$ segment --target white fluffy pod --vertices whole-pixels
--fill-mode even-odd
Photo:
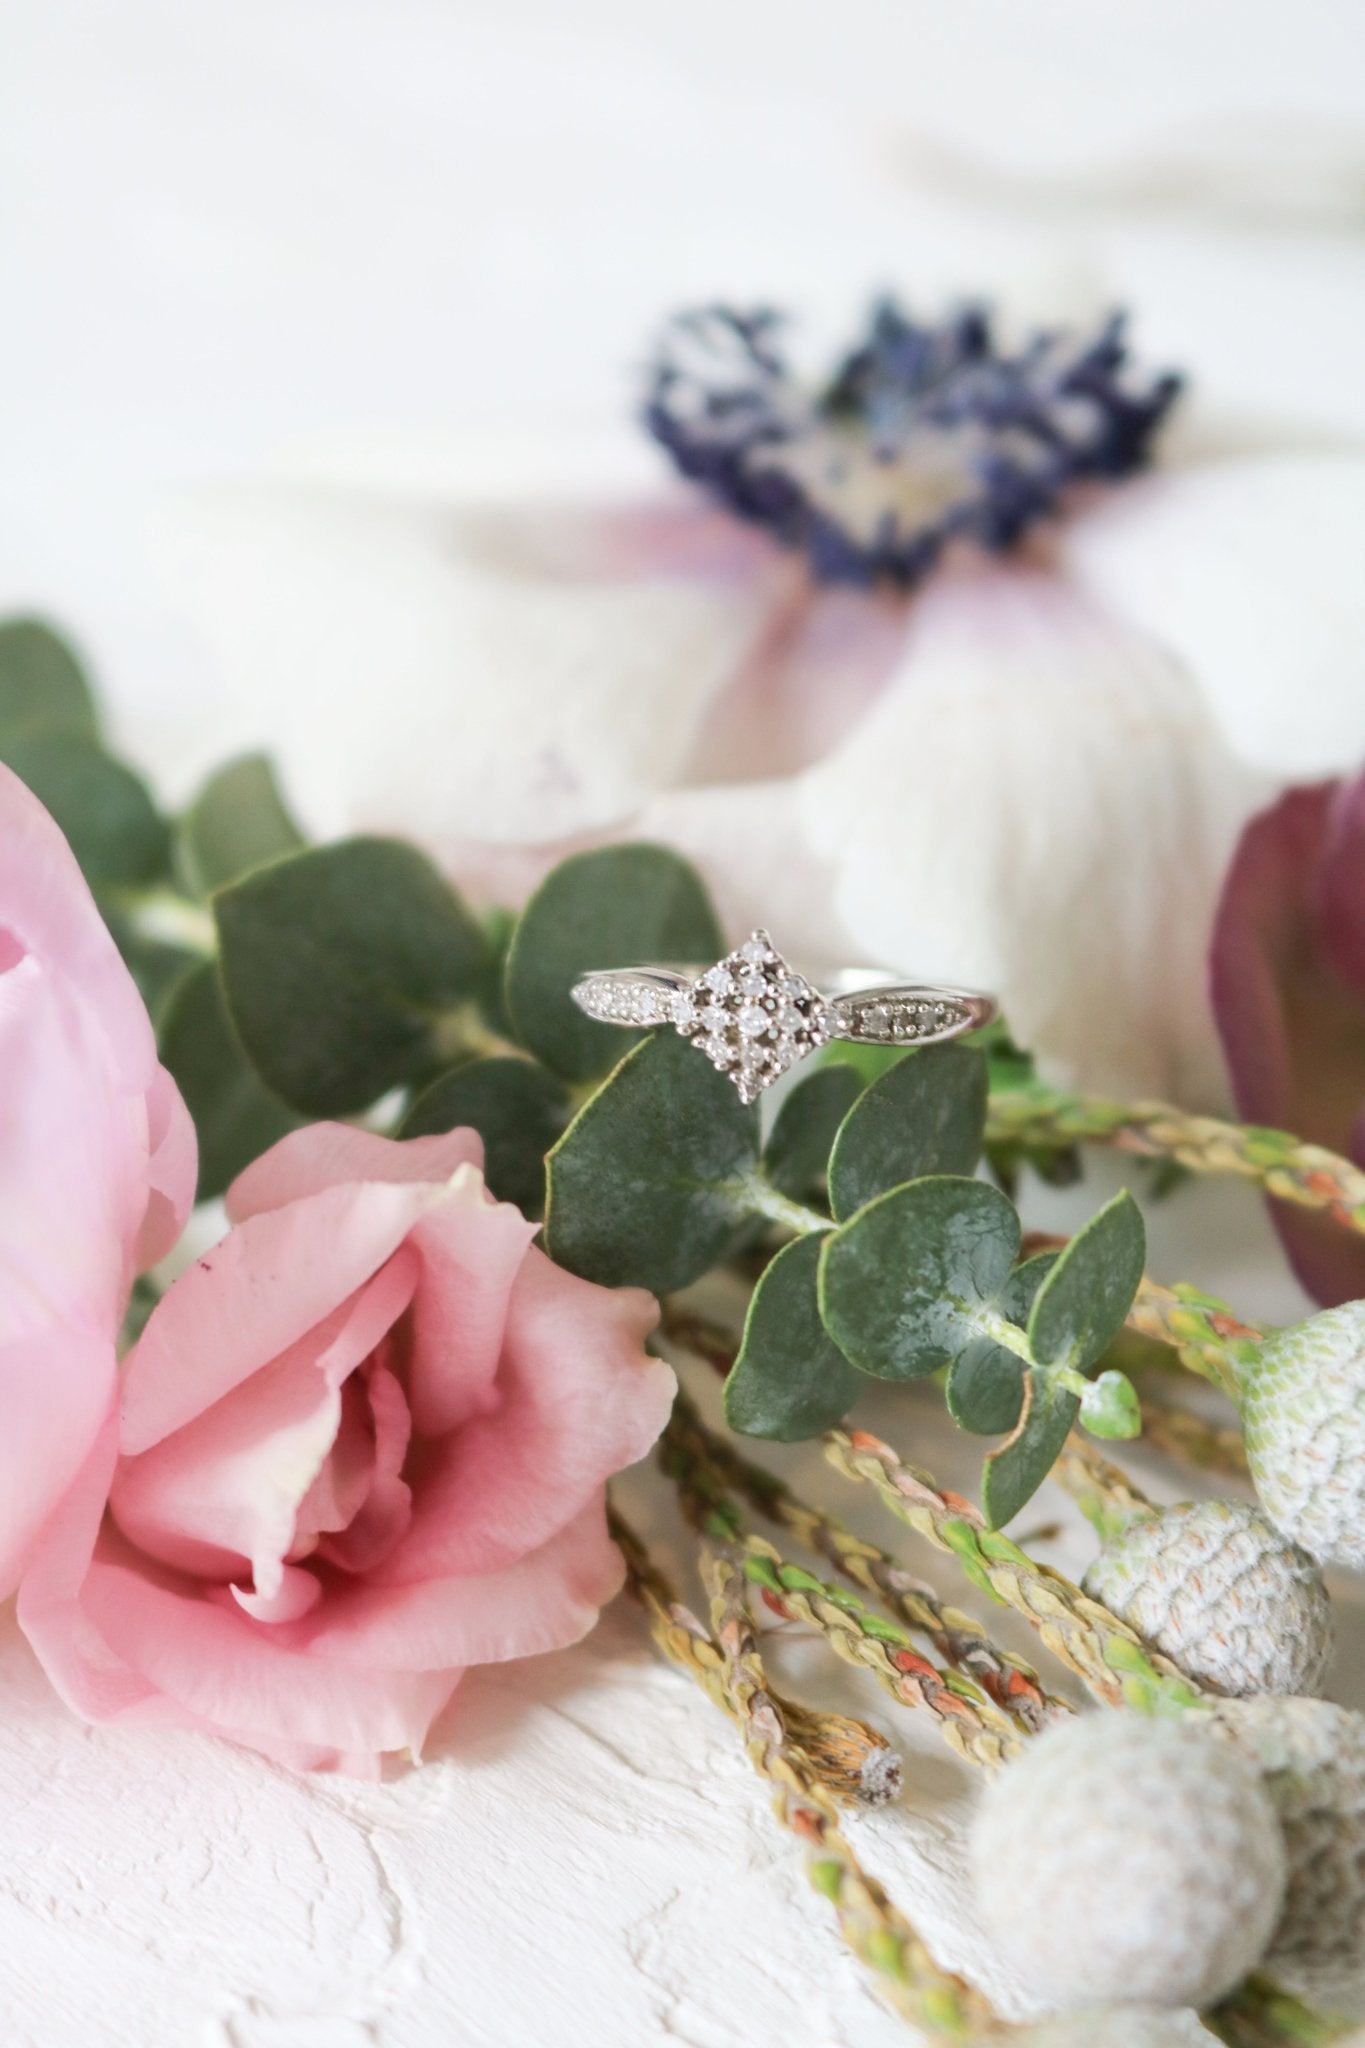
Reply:
[[[1263,1699],[1219,1702],[1207,1718],[1241,1755],[1258,1767],[1280,1818],[1288,1854],[1288,1880],[1283,1914],[1267,1954],[1267,1966],[1308,1996],[1327,1997],[1365,1980],[1365,1714],[1316,1699]]]
[[[1084,1590],[1116,1613],[1198,1684],[1224,1695],[1317,1694],[1322,1688],[1332,1651],[1331,1607],[1319,1568],[1304,1548],[1280,1534],[1262,1510],[1234,1500],[1184,1504],[1137,1517],[1107,1542],[1084,1577]]]
[[[1261,1502],[1277,1527],[1322,1562],[1365,1567],[1365,1302],[1351,1302],[1270,1334],[1240,1375],[1242,1417],[1250,1468]]]
[[[1109,1712],[1084,1716],[1043,1733],[984,1789],[971,1835],[972,1866],[982,1924],[1039,2002],[1067,2010],[1125,2002],[1169,2007],[1204,2006],[1222,1996],[1260,1962],[1281,1915],[1286,1871],[1285,1847],[1275,1812],[1253,1769],[1191,1720],[1172,1723]]]

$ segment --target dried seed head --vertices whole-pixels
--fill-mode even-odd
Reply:
[[[1277,1531],[1263,1511],[1241,1502],[1213,1500],[1176,1506],[1133,1521],[1105,1545],[1085,1576],[1084,1590],[1110,1608],[1197,1683],[1226,1696],[1319,1693],[1333,1649],[1330,1605],[1319,1569],[1307,1552]]]
[[[1328,1996],[1365,1979],[1365,1715],[1319,1699],[1263,1699],[1220,1702],[1205,1718],[1234,1748],[1263,1772],[1263,1782],[1280,1817],[1288,1854],[1288,1881],[1283,1914],[1268,1952],[1267,1963],[1280,1978],[1312,1997]]]
[[[1274,1524],[1321,1562],[1365,1566],[1365,1303],[1352,1302],[1270,1334],[1241,1374],[1242,1417],[1250,1468],[1261,1501]]]
[[[862,1720],[836,1713],[820,1712],[783,1698],[779,1706],[788,1736],[804,1750],[823,1781],[837,1797],[867,1806],[885,1805],[899,1797],[903,1775],[901,1755],[884,1735]]]
[[[1250,1766],[1196,1725],[1107,1713],[1083,1716],[1041,1735],[985,1788],[971,1835],[972,1864],[982,1921],[1039,2002],[1069,2010],[1126,2001],[1166,2007],[1204,2006],[1221,1996],[1258,1964],[1280,1917],[1285,1883],[1285,1849],[1273,1807]]]

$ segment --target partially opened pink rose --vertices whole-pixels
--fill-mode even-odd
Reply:
[[[166,1293],[125,1366],[119,1426],[105,1445],[107,1463],[47,1540],[20,1596],[20,1619],[54,1681],[77,1710],[95,1719],[153,1718],[211,1730],[300,1767],[376,1771],[385,1752],[416,1751],[467,1667],[560,1648],[583,1636],[622,1581],[622,1562],[605,1529],[605,1480],[652,1445],[671,1407],[673,1375],[642,1348],[658,1311],[646,1293],[599,1288],[559,1270],[532,1242],[537,1227],[484,1189],[479,1138],[470,1130],[398,1143],[344,1126],[319,1125],[290,1135],[237,1179],[227,1200],[234,1228]]]
[[[194,1192],[196,1152],[193,1130],[176,1087],[158,1062],[153,1031],[144,1006],[59,827],[19,779],[0,765],[0,1416],[0,1598],[12,1592],[35,1539],[94,1446],[116,1392],[116,1341],[135,1274],[165,1254],[178,1236]]]

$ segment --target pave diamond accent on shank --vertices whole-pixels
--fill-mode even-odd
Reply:
[[[858,1004],[845,1003],[844,1009],[851,1012],[849,1020],[858,1038],[891,1042],[911,1042],[918,1039],[937,1037],[953,1030],[970,1028],[972,1021],[968,1005],[954,998],[935,998],[927,993],[909,998],[881,996],[876,1000]]]
[[[599,1021],[643,1030],[671,1024],[731,1080],[746,1105],[799,1060],[835,1038],[888,1046],[935,1042],[980,1027],[996,1013],[991,999],[957,990],[899,985],[866,986],[869,975],[857,975],[859,985],[851,994],[825,995],[785,960],[761,928],[724,958],[704,970],[661,965],[599,971],[585,976],[572,991],[580,1008]]]

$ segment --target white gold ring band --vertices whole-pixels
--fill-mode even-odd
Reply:
[[[583,977],[571,991],[578,1006],[596,1020],[635,1029],[672,1025],[731,1079],[747,1103],[797,1061],[834,1039],[886,1047],[937,1044],[982,1028],[998,1014],[991,997],[962,989],[888,981],[883,970],[846,969],[826,978],[826,989],[818,989],[778,953],[766,932],[760,930],[709,969],[672,963],[596,971]]]

